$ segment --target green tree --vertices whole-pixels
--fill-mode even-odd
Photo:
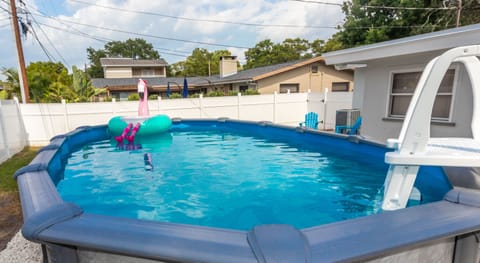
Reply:
[[[6,98],[11,99],[15,93],[20,100],[20,87],[18,71],[16,69],[12,68],[2,68],[2,72],[0,73],[6,77],[6,81],[4,83],[4,90],[6,94],[5,95]]]
[[[102,58],[107,57],[107,53],[103,50],[96,50],[91,47],[87,48],[87,55],[89,62],[90,60],[90,65],[87,69],[87,74],[92,78],[102,78],[104,77],[104,73],[103,68],[100,62],[101,57]]]
[[[216,50],[212,52],[210,56],[210,67],[211,75],[219,74],[220,72],[220,66],[219,68],[220,62],[220,57],[226,56],[230,56],[232,55],[230,51],[226,50]],[[237,70],[240,66],[239,62],[238,61],[237,64]]]
[[[90,79],[86,74],[86,73],[78,69],[75,65],[72,68],[72,75],[73,81],[72,85],[74,98],[74,101],[79,102],[87,102],[92,101],[94,97],[98,95],[106,92],[106,89],[98,89],[93,86]]]
[[[174,77],[185,76],[185,70],[184,72],[185,66],[185,61],[180,61],[175,63],[168,65],[167,68],[167,76],[170,77]]]
[[[451,28],[456,26],[456,20],[458,12],[458,1],[445,1],[431,0],[427,1],[405,0],[353,0],[344,2],[342,9],[345,15],[343,26],[340,27],[340,31],[331,38],[333,41],[330,46],[334,50],[339,47],[346,48],[410,36],[418,34]],[[480,22],[480,2],[473,0],[467,0],[463,2],[463,8],[460,13],[461,14],[460,25],[466,25]],[[386,7],[396,7],[394,8],[384,8]]]
[[[72,84],[72,81],[67,69],[62,63],[46,62],[33,62],[26,67],[27,78],[29,85],[30,97],[36,102],[58,102],[58,96],[68,100],[72,99],[72,94],[69,90]]]
[[[191,55],[187,57],[186,61],[183,65],[183,71],[184,75],[189,76],[207,76],[217,74],[219,74],[219,62],[221,56],[230,56],[231,52],[227,50],[218,50],[211,52],[203,48],[197,48],[193,50]]]
[[[311,47],[311,43],[307,40],[298,38],[293,39],[287,38],[281,43],[274,43],[269,39],[258,42],[255,47],[249,49],[244,53],[247,61],[243,69],[249,69],[264,66],[282,63],[306,58],[310,58],[313,56]],[[320,41],[315,43],[319,45]]]
[[[128,58],[151,59],[159,59],[160,57],[159,53],[155,50],[152,44],[143,39],[137,38],[133,39],[128,39],[125,41],[111,41],[105,44],[103,49],[96,50],[91,47],[87,48],[87,56],[90,62],[90,66],[87,72],[91,78],[103,78],[103,69],[100,62],[100,58],[107,57],[124,57]]]

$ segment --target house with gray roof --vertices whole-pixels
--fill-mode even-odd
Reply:
[[[234,92],[243,92],[249,89],[257,91],[261,94],[281,93],[314,92],[322,92],[326,89],[335,92],[350,92],[353,88],[353,71],[340,71],[331,66],[327,66],[322,57],[317,57],[245,70],[237,71],[237,58],[233,56],[225,56],[220,59],[220,74],[212,76],[200,77],[187,77],[189,94],[201,93],[206,94],[213,91],[222,92],[226,94]],[[107,88],[111,96],[121,100],[126,100],[129,94],[136,92],[139,74],[121,78],[121,74],[106,74],[104,79],[92,79],[94,86],[98,88]],[[173,93],[180,92],[183,88],[184,78],[149,76],[141,75],[141,78],[147,81],[150,94],[156,94],[163,97],[167,96],[167,86]]]

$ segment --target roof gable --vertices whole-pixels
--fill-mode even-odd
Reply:
[[[244,80],[251,80],[255,81],[276,75],[285,72],[316,62],[322,62],[325,60],[321,57],[315,57],[313,58],[293,61],[272,65],[250,69],[240,71],[237,73],[220,79],[218,82],[228,82]]]

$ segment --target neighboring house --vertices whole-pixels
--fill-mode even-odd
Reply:
[[[230,67],[231,71],[225,71],[229,74],[222,74],[212,81],[215,85],[223,85],[226,90],[242,91],[248,88],[252,88],[257,90],[262,94],[270,94],[274,92],[283,93],[291,92],[292,93],[311,91],[323,92],[326,87],[331,91],[351,91],[353,87],[353,71],[345,72],[335,70],[333,66],[326,66],[323,57],[315,57],[315,58],[300,60],[245,70],[237,72],[235,68]],[[228,59],[236,64],[236,57],[231,57]],[[222,63],[227,59],[222,59],[220,68],[222,68]]]
[[[361,135],[383,143],[388,138],[398,138],[405,114],[419,78],[424,68],[429,61],[449,49],[467,45],[480,44],[480,24],[468,26],[409,37],[348,49],[327,53],[323,55],[328,65],[335,65],[338,69],[342,68],[355,69],[353,107],[359,109],[363,117],[361,131]],[[463,66],[459,64],[453,64],[445,75],[435,102],[431,124],[431,137],[471,137],[471,124],[473,103],[471,84]]]
[[[225,93],[234,92],[242,92],[248,89],[253,89],[257,90],[262,94],[266,94],[275,92],[282,93],[292,92],[291,93],[311,91],[318,92],[322,92],[327,88],[333,92],[345,92],[352,91],[353,85],[353,71],[338,71],[332,66],[326,66],[323,57],[318,57],[251,69],[240,71],[237,72],[237,60],[235,56],[226,56],[220,58],[220,74],[208,77],[187,77],[189,93],[207,93],[211,91],[221,91]],[[112,78],[112,75],[105,74],[105,79],[92,79],[93,85],[99,88],[107,87],[110,95],[124,101],[130,93],[136,93],[136,84],[139,76],[116,78]],[[150,93],[165,97],[168,84],[172,92],[179,92],[183,86],[183,78],[148,77],[144,76],[142,78],[147,80]]]

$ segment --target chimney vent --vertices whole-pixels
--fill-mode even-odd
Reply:
[[[237,57],[235,56],[223,56],[221,57],[220,58],[219,67],[220,73],[220,77],[223,78],[228,76],[233,75],[237,73]]]

